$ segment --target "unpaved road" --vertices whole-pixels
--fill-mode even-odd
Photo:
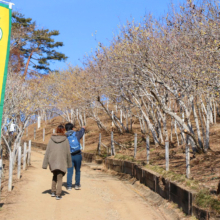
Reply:
[[[16,194],[13,199],[13,203],[7,203],[1,208],[0,215],[0,220],[74,220],[143,220],[147,220],[156,219],[154,220],[166,219],[162,213],[158,211],[156,207],[150,205],[136,193],[129,188],[124,182],[120,181],[116,178],[99,170],[94,170],[83,164],[82,170],[81,183],[82,187],[81,190],[75,191],[77,190],[67,191],[64,185],[63,187],[63,195],[62,199],[58,201],[50,196],[50,191],[52,175],[49,170],[43,170],[41,167],[43,158],[43,154],[38,152],[32,152],[32,167],[23,173],[23,181],[16,186],[15,187]],[[63,181],[65,186],[66,179],[66,175]]]

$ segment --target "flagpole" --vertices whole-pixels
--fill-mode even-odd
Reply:
[[[0,0],[0,1],[5,3],[8,4],[9,4],[9,8],[12,9],[12,6],[16,4],[2,0]]]

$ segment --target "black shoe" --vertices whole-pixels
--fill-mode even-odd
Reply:
[[[59,200],[63,198],[60,196],[56,196],[56,200]]]

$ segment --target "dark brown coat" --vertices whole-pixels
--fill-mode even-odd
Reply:
[[[57,134],[53,134],[47,146],[46,152],[44,158],[43,164],[42,167],[43,169],[47,169],[48,164],[51,171],[51,172],[55,170],[60,170],[65,173],[66,173],[67,169],[68,168],[72,167],[72,162],[71,158],[70,149],[69,143],[67,138],[65,135]]]

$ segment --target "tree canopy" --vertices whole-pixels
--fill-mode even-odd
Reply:
[[[36,24],[31,18],[27,18],[23,15],[17,12],[13,12],[12,17],[12,28],[11,51],[11,58],[14,69],[17,72],[22,72],[25,78],[29,74],[33,74],[35,75],[41,73],[47,73],[50,71],[52,71],[50,67],[50,61],[64,61],[68,58],[62,53],[56,50],[63,46],[63,42],[58,42],[54,40],[54,37],[59,35],[59,30],[51,30],[42,28],[38,28]]]

